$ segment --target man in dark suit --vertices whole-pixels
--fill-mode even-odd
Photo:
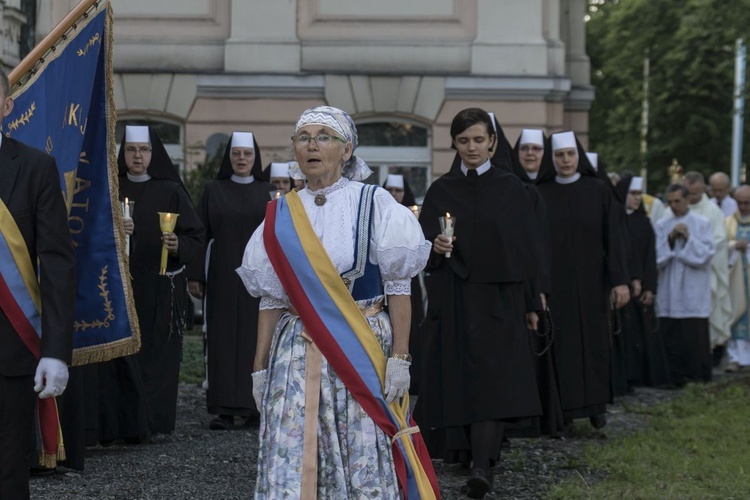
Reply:
[[[13,304],[7,297],[0,299],[0,444],[0,499],[29,498],[29,453],[34,447],[35,397],[47,398],[61,395],[67,385],[69,364],[72,356],[72,337],[75,303],[75,261],[66,208],[61,191],[59,175],[54,158],[8,137],[0,137],[0,198],[19,229],[38,279],[41,296],[41,340],[37,359],[8,318]],[[7,75],[0,71],[0,107],[3,119],[14,109]],[[6,220],[0,228],[5,235],[13,222]]]

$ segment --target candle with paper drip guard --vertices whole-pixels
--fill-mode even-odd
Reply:
[[[420,212],[421,210],[419,206],[418,205],[414,205],[410,207],[410,208],[413,214],[418,218],[419,218]]]
[[[442,234],[449,237],[452,240],[454,233],[456,218],[449,213],[445,213],[447,215],[439,217],[440,225]],[[451,258],[451,252],[446,252],[446,258]]]
[[[127,197],[121,204],[123,215],[123,219],[130,219],[132,222],[132,216],[134,208],[134,201],[129,201]],[[130,252],[130,235],[126,233],[126,240],[125,238],[126,246],[125,251],[128,256]]]
[[[275,200],[280,198],[284,196],[286,191],[279,189],[276,190],[273,190],[269,192],[269,193],[271,200]]]
[[[160,224],[161,233],[173,233],[175,228],[178,215],[180,214],[165,212],[158,212]],[[162,249],[160,269],[160,275],[166,275],[168,252],[166,241],[164,241]]]

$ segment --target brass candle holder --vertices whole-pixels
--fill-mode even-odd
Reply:
[[[160,228],[163,234],[166,233],[170,233],[174,232],[179,214],[166,212],[158,212],[160,224]],[[166,241],[163,241],[160,269],[160,275],[166,275],[167,262],[168,258],[168,250]]]

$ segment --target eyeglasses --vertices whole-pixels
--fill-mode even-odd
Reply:
[[[313,136],[304,134],[297,136],[292,136],[291,138],[294,144],[303,146],[308,145],[311,140],[315,142],[316,145],[324,147],[330,145],[335,140],[345,143],[348,142],[343,139],[333,135],[329,134],[320,134]]]
[[[538,153],[542,151],[543,151],[543,147],[534,145],[524,145],[520,147],[521,151],[526,153],[529,152],[534,152]]]
[[[140,155],[145,155],[151,152],[152,150],[151,148],[146,146],[136,147],[130,146],[126,146],[125,148],[125,152],[126,154],[135,155],[137,151]]]
[[[252,150],[232,150],[231,153],[232,156],[238,158],[245,157],[250,158],[254,156],[254,150],[250,149]]]

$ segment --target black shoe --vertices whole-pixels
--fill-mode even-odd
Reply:
[[[471,472],[466,484],[466,494],[469,498],[476,499],[482,499],[492,488],[492,479],[488,472],[478,468],[474,468]]]
[[[124,439],[124,443],[133,445],[140,444],[147,442],[147,438],[145,434],[141,434],[137,435],[131,436],[129,437]]]
[[[602,415],[593,416],[589,419],[592,426],[596,429],[600,429],[604,427],[607,423],[606,415],[604,414],[600,414]]]
[[[211,421],[209,425],[209,429],[214,430],[228,430],[233,424],[233,417],[226,415],[221,415],[215,418]]]
[[[250,416],[247,416],[243,418],[243,425],[246,427],[258,427],[260,424],[260,415],[261,414],[257,413]]]

